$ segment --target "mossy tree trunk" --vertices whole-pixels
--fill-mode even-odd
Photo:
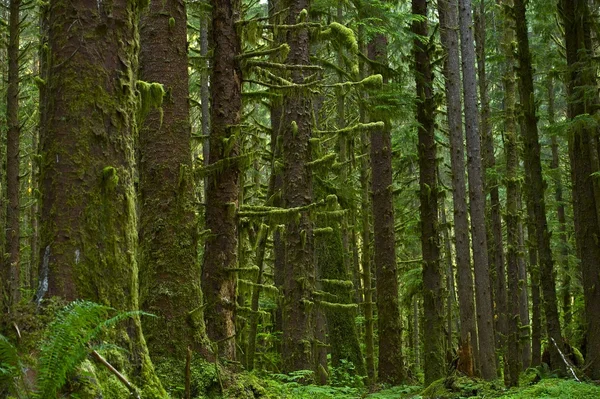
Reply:
[[[396,256],[392,183],[392,158],[391,125],[385,111],[377,109],[373,103],[372,107],[370,120],[375,121],[384,120],[385,124],[383,128],[374,129],[371,134],[371,149],[370,153],[371,167],[371,182],[374,235],[374,260],[377,284],[377,304],[379,348],[384,348],[379,351],[378,378],[380,382],[399,385],[405,381],[406,375],[402,352],[402,321],[400,315]],[[388,42],[386,36],[380,33],[372,38],[368,45],[368,57],[382,65],[387,65]],[[388,79],[384,77],[384,86]],[[375,69],[376,73],[382,72]]]
[[[463,355],[463,359],[458,366],[459,370],[468,374],[473,372],[474,357],[477,358],[477,333],[475,315],[474,290],[471,262],[469,231],[465,175],[466,177],[463,137],[463,128],[461,102],[459,46],[458,21],[458,11],[457,0],[439,0],[438,5],[440,24],[440,33],[442,44],[447,54],[444,69],[451,161],[455,243],[460,325],[460,351]]]
[[[559,314],[558,313],[554,266],[550,244],[550,232],[548,227],[544,194],[546,186],[542,173],[541,158],[541,146],[539,140],[534,92],[533,77],[525,5],[524,0],[514,0],[514,14],[516,38],[518,46],[517,51],[520,103],[523,114],[521,122],[521,135],[524,146],[523,154],[526,178],[525,193],[529,199],[535,223],[536,240],[540,266],[542,290],[548,338],[556,342],[550,342],[550,349],[552,368],[564,370],[564,363],[560,358],[557,348],[562,349],[564,354]]]
[[[504,380],[507,387],[518,386],[519,380],[521,354],[519,350],[519,330],[520,326],[518,254],[519,248],[519,210],[518,206],[519,188],[519,181],[518,170],[519,166],[518,151],[518,141],[516,117],[516,101],[515,62],[513,52],[514,32],[511,19],[507,12],[513,5],[513,0],[503,0],[500,4],[503,8],[504,12],[502,16],[502,39],[501,46],[504,57],[504,74],[503,78],[504,88],[504,148],[506,160],[506,210],[507,250],[508,292],[508,303],[504,315],[506,323],[502,347],[505,367],[504,372]]]
[[[494,308],[496,347],[498,353],[502,354],[506,347],[507,321],[506,317],[507,307],[507,287],[502,226],[502,214],[499,189],[499,184],[496,171],[496,161],[494,153],[494,140],[491,121],[491,113],[486,66],[486,7],[485,2],[481,1],[475,11],[475,30],[479,89],[481,108],[480,114],[481,124],[482,160],[486,177],[484,181],[486,197],[489,192],[489,203],[487,225],[488,248],[492,294],[492,301]]]
[[[140,94],[136,87],[138,38],[137,23],[140,4],[130,0],[117,0],[109,4],[100,2],[51,0],[48,10],[48,41],[47,76],[42,120],[45,124],[40,142],[42,206],[41,214],[40,287],[38,298],[56,296],[69,301],[81,298],[113,306],[121,310],[138,310],[137,222],[134,186],[134,138],[137,128],[136,118]],[[134,318],[128,325],[129,349],[139,385],[143,390],[144,397],[161,398],[166,396],[153,370],[138,318]],[[64,27],[70,27],[66,35]]]
[[[240,121],[242,109],[241,92],[242,74],[236,57],[241,53],[240,40],[235,23],[240,19],[240,2],[236,0],[212,0],[212,21],[213,65],[211,81],[211,124],[209,165],[216,167],[207,180],[205,227],[211,231],[206,241],[202,274],[202,287],[206,302],[205,317],[208,336],[218,347],[218,355],[223,359],[236,360],[235,334],[236,298],[236,274],[233,269],[237,266],[237,241],[238,237],[236,214],[238,206],[240,166],[236,158],[239,154],[240,142]]]
[[[437,151],[434,128],[435,112],[435,102],[433,96],[433,75],[428,47],[430,43],[422,41],[429,36],[427,18],[427,0],[412,0],[412,13],[424,18],[412,23],[412,32],[419,37],[414,39],[415,74],[417,97],[418,144],[420,199],[420,216],[421,244],[423,263],[423,287],[424,329],[428,332],[424,336],[424,376],[425,386],[445,375],[445,361],[443,352],[443,313],[442,280],[440,266],[440,248],[438,224]]]
[[[184,3],[177,0],[151,1],[148,11],[143,13],[140,25],[141,46],[140,59],[140,79],[149,82],[162,84],[166,94],[160,109],[151,110],[142,123],[139,136],[140,286],[142,308],[159,317],[144,319],[144,329],[152,356],[185,359],[188,347],[207,356],[200,286],[201,271],[197,251],[198,241],[196,212],[194,208],[195,185],[192,176],[192,166],[190,138],[189,106],[186,11]]]
[[[584,294],[586,319],[586,373],[593,379],[600,379],[600,303],[600,246],[597,242],[600,238],[600,222],[599,217],[600,199],[596,191],[600,178],[599,170],[595,166],[598,156],[598,129],[596,121],[589,122],[584,119],[575,119],[597,114],[600,103],[598,99],[596,69],[593,59],[591,32],[592,19],[587,1],[583,0],[562,1],[560,3],[565,32],[568,73],[567,85],[568,103],[568,117],[572,120],[569,130],[569,152],[571,163],[571,177],[573,184],[573,200],[576,242],[580,259]]]
[[[301,211],[297,217],[287,223],[283,238],[285,249],[285,258],[283,292],[283,369],[287,372],[298,370],[310,370],[314,368],[313,352],[315,325],[314,308],[315,270],[314,260],[313,227],[307,211]],[[309,92],[301,88],[291,88],[284,94],[281,125],[283,168],[283,204],[285,208],[303,207],[312,203],[312,173],[308,164],[311,159],[310,139],[312,132],[312,106]],[[286,63],[292,65],[309,65],[310,48],[309,44],[310,38],[309,30],[305,26],[286,31],[286,41],[291,48]],[[306,19],[310,4],[309,0],[286,0],[283,4],[288,10],[285,24],[293,25]],[[291,79],[294,84],[303,84],[305,76],[303,70],[292,70]]]
[[[8,257],[1,253],[0,264],[5,263],[5,276],[8,283],[7,291],[10,308],[18,304],[20,297],[20,215],[19,192],[20,178],[19,174],[20,156],[19,146],[20,142],[19,99],[19,48],[21,24],[20,17],[21,0],[10,0],[9,7],[9,29],[7,53],[8,61],[8,83],[6,95],[6,120],[8,127],[6,142],[6,176],[7,198],[6,221],[6,238]]]
[[[472,237],[472,244],[476,289],[476,299],[477,321],[479,344],[479,360],[478,365],[481,369],[481,374],[484,379],[488,380],[496,378],[496,368],[492,301],[490,287],[490,276],[485,221],[485,200],[483,188],[483,177],[477,103],[477,84],[475,66],[475,54],[473,30],[472,5],[470,0],[459,0],[459,22],[461,42],[462,68],[467,151],[467,161]]]
[[[559,158],[559,146],[557,134],[551,135],[551,146],[552,158],[550,166],[553,172],[554,192],[554,196],[556,203],[556,210],[559,227],[559,236],[560,240],[558,262],[562,270],[562,277],[560,290],[563,321],[563,327],[567,332],[572,321],[571,300],[571,283],[569,255],[569,240],[567,231],[566,216],[566,209],[563,197],[563,185],[562,180],[563,172],[560,167]],[[548,117],[548,122],[551,128],[555,123],[555,109],[554,78],[550,75],[547,79],[548,101],[547,107]]]

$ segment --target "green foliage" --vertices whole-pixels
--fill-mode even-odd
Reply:
[[[144,313],[137,311],[119,313],[111,317],[115,312],[114,308],[86,301],[75,301],[64,308],[50,325],[46,333],[41,347],[38,367],[37,390],[35,397],[41,399],[52,399],[56,398],[57,393],[67,381],[68,377],[87,356],[91,351],[90,342],[102,333],[107,331],[121,321]]]
[[[21,372],[22,366],[20,358],[16,347],[4,336],[0,334],[0,396],[9,392],[15,392],[18,382],[22,376]]]

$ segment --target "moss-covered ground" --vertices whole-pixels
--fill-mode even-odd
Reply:
[[[234,384],[227,390],[222,397],[226,398],[305,399],[344,399],[357,398],[380,399],[424,399],[428,398],[445,399],[484,398],[513,399],[544,398],[573,399],[595,399],[600,398],[600,384],[555,378],[548,378],[533,382],[527,376],[523,376],[524,383],[518,388],[506,389],[501,381],[489,382],[460,377],[440,380],[425,388],[421,386],[402,386],[376,390],[370,393],[365,387],[343,387],[304,385],[289,380],[283,381],[282,376],[261,376],[254,374],[242,374]]]

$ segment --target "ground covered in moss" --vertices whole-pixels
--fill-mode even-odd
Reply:
[[[301,399],[348,399],[352,398],[383,399],[425,399],[429,398],[450,399],[478,398],[518,399],[541,398],[578,399],[600,399],[600,384],[555,378],[547,378],[536,382],[530,381],[524,376],[525,381],[520,388],[505,389],[501,381],[487,382],[461,377],[452,377],[440,380],[425,388],[421,386],[404,386],[381,389],[371,393],[365,387],[342,387],[303,385],[293,381],[282,381],[281,376],[260,376],[252,374],[245,374],[230,389],[225,391],[224,397],[230,398]]]

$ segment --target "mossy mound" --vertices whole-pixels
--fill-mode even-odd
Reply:
[[[478,397],[492,397],[497,395],[502,388],[501,384],[494,382],[487,382],[482,380],[465,377],[449,376],[449,377],[438,380],[429,385],[420,395],[423,398],[452,399]]]

